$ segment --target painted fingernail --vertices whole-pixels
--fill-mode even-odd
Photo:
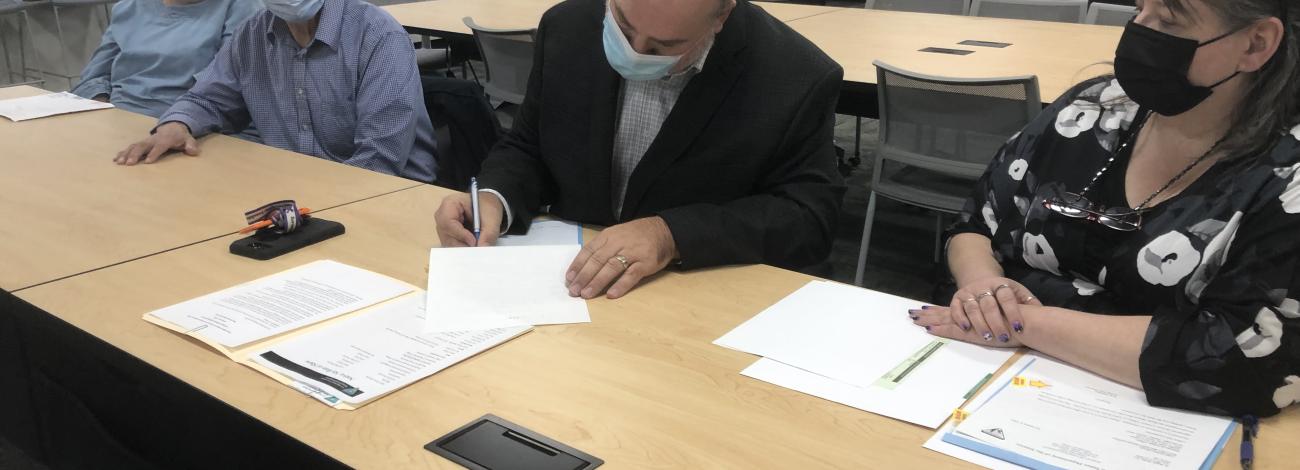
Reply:
[[[993,337],[992,333],[987,332],[983,334],[983,339],[986,341],[990,341],[994,338]]]
[[[931,326],[926,326],[924,327],[926,331],[930,331],[931,330]]]
[[[919,320],[919,316],[915,315],[909,315],[910,318],[914,321]]]
[[[1019,322],[1013,322],[1013,330],[1018,333],[1023,332],[1024,329],[1022,324]]]
[[[970,331],[971,329],[971,325],[967,323],[963,323],[961,326],[964,332],[965,331]]]
[[[928,306],[923,306],[922,305],[921,310],[925,310],[931,308],[931,306],[930,306],[926,305]]]
[[[1005,334],[1001,334],[999,337],[1000,342],[1005,343],[1009,342],[1009,335]]]

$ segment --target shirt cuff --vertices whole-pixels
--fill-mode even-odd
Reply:
[[[506,216],[506,223],[501,232],[504,233],[508,232],[511,226],[512,226],[513,218],[512,212],[506,200],[498,191],[491,189],[480,188],[479,193],[489,193],[495,196],[501,203],[504,209]]]
[[[189,129],[192,136],[198,138],[220,130],[220,125],[206,125],[184,111],[169,111],[160,117],[151,133],[155,132],[157,128],[169,122],[179,122],[186,125]],[[174,105],[173,108],[178,107]]]

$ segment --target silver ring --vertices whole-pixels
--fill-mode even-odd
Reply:
[[[621,263],[623,270],[625,271],[629,268],[630,264],[629,260],[625,256],[621,255],[616,255],[612,258]]]
[[[1029,302],[1035,299],[1035,297],[1031,295],[1029,295],[1023,298],[1024,303],[1025,302]]]
[[[983,298],[986,297],[994,295],[992,291],[988,291],[981,293],[974,297],[974,300],[978,301],[978,300]]]
[[[1011,287],[1007,284],[1000,284],[991,291],[995,293],[1004,288],[1009,288]]]

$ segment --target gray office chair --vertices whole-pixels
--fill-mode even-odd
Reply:
[[[464,17],[464,24],[471,29],[485,66],[486,83],[481,83],[489,97],[516,105],[521,104],[525,94],[533,60],[535,29],[526,29],[506,30],[485,28],[476,24],[471,17]]]
[[[1084,21],[1089,3],[1085,0],[972,0],[970,15],[974,16],[1079,23]]]
[[[1092,3],[1089,8],[1085,19],[1085,23],[1103,25],[1122,26],[1126,26],[1129,21],[1137,15],[1136,7],[1131,6],[1102,3]]]
[[[104,17],[103,27],[100,31],[106,29],[111,21],[111,5],[117,2],[117,0],[47,0],[52,7],[56,31],[59,41],[59,58],[60,62],[56,68],[62,72],[67,60],[67,49],[69,45],[65,38],[60,16],[59,13],[61,8],[87,7],[93,7],[98,6],[103,9]],[[76,75],[80,70],[69,72],[71,75]],[[69,85],[72,86],[72,82],[69,77]]]
[[[26,53],[32,30],[28,11],[36,7],[45,5],[45,1],[37,2],[14,0],[0,0],[0,17],[15,15],[21,16],[18,25],[19,70],[15,70],[12,65],[11,54],[3,26],[8,23],[0,22],[0,51],[3,55],[8,76],[5,81],[9,83],[15,83],[14,76],[20,77],[17,82],[31,82],[28,72],[27,59]],[[36,81],[43,81],[43,77],[38,76]]]
[[[967,15],[969,11],[971,0],[865,0],[865,8],[870,9],[945,14]]]
[[[879,101],[879,150],[876,157],[854,284],[862,285],[878,196],[936,212],[935,260],[939,261],[944,214],[955,214],[961,210],[975,181],[984,173],[989,163],[1003,143],[1030,122],[1042,109],[1037,78],[1032,76],[980,79],[945,78],[912,73],[875,60]]]

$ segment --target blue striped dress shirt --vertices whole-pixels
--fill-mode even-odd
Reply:
[[[287,24],[267,11],[250,18],[199,77],[197,84],[159,119],[159,123],[177,121],[186,124],[196,137],[214,132],[236,133],[251,125],[256,127],[264,144],[423,182],[433,182],[436,173],[435,146],[431,122],[425,107],[411,40],[401,26],[383,10],[361,0],[324,0],[315,37],[307,47],[300,47],[288,30]]]

